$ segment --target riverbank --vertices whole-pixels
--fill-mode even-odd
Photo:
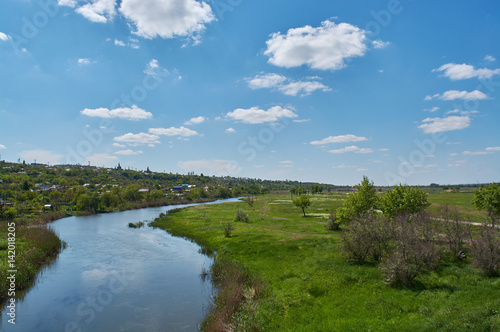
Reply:
[[[261,279],[266,290],[251,301],[244,302],[236,313],[222,325],[235,330],[274,331],[300,330],[304,331],[385,330],[472,330],[485,331],[500,329],[500,280],[486,277],[479,271],[464,263],[444,264],[440,270],[419,277],[414,288],[399,288],[388,286],[376,264],[359,265],[347,262],[340,248],[340,232],[326,230],[325,226],[329,212],[341,206],[344,195],[314,195],[306,217],[302,217],[300,209],[292,205],[289,195],[259,195],[252,206],[242,202],[227,204],[199,206],[177,211],[155,221],[153,225],[164,229],[174,235],[186,237],[217,253],[217,260],[234,262],[241,265],[248,273]],[[235,222],[229,238],[224,235],[224,223],[234,220],[237,209],[243,209],[249,216],[249,222]]]

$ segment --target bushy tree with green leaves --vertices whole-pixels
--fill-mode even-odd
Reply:
[[[497,223],[500,218],[500,186],[494,182],[489,185],[482,187],[475,191],[475,194],[472,203],[477,209],[487,212],[490,219],[493,225]]]
[[[293,201],[294,205],[301,208],[303,213],[304,217],[306,216],[305,209],[311,205],[311,201],[308,195],[302,195],[293,199]]]
[[[427,199],[427,192],[419,188],[400,184],[387,191],[379,200],[379,207],[385,215],[392,219],[399,215],[413,215],[428,207],[430,204]]]
[[[363,180],[356,187],[358,192],[349,194],[342,207],[338,209],[337,208],[336,217],[339,223],[348,223],[354,218],[358,218],[377,207],[378,199],[373,181],[370,181],[367,176],[363,176]]]

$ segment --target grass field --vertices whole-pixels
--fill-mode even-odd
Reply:
[[[312,196],[312,205],[307,211],[308,217],[303,217],[300,209],[292,205],[289,194],[259,196],[252,207],[243,202],[201,206],[180,210],[156,221],[153,225],[163,228],[176,235],[192,239],[206,248],[217,252],[218,258],[239,262],[264,281],[266,290],[255,305],[245,306],[235,318],[235,330],[287,331],[500,331],[500,279],[488,278],[465,263],[448,263],[435,273],[418,277],[416,286],[411,289],[394,288],[386,284],[376,264],[357,265],[348,262],[340,249],[340,232],[326,231],[325,226],[329,212],[340,206],[345,196],[341,194]],[[474,211],[469,209],[469,194],[434,194],[429,197],[434,209],[440,204],[458,205],[463,209],[464,217],[474,215]],[[236,222],[231,237],[224,237],[222,221],[233,221],[237,208],[242,208],[250,217],[249,223]]]

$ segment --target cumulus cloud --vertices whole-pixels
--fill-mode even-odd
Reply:
[[[130,145],[152,144],[159,144],[159,136],[151,134],[143,133],[134,134],[130,133],[128,133],[114,138],[112,139],[117,142],[126,143]]]
[[[77,1],[75,0],[58,0],[58,4],[59,6],[63,6],[72,7],[72,8],[76,7],[77,3]]]
[[[116,147],[123,148],[127,146],[122,144],[116,143],[111,144]]]
[[[227,133],[234,133],[237,131],[235,129],[230,127],[231,128],[228,128],[224,131]]]
[[[274,106],[266,111],[261,109],[257,107],[253,107],[249,109],[242,109],[240,108],[226,114],[227,118],[237,121],[250,124],[258,124],[277,121],[282,118],[295,118],[299,116],[291,110],[283,108],[280,106]]]
[[[484,59],[485,60],[489,62],[493,62],[497,60],[492,56],[490,55],[486,55]]]
[[[338,70],[344,67],[346,59],[363,56],[368,47],[365,45],[366,37],[366,31],[347,23],[342,23],[336,24],[326,19],[318,28],[307,26],[289,29],[284,35],[279,32],[273,33],[267,43],[267,50],[263,53],[269,57],[268,62],[276,66],[288,68],[306,65],[314,69],[329,70]]]
[[[87,108],[81,111],[81,114],[92,117],[111,118],[117,118],[129,120],[137,120],[148,119],[152,118],[152,113],[146,111],[134,105],[130,108],[125,107],[123,108],[118,108],[110,110],[106,108],[88,109]]]
[[[447,91],[442,94],[436,94],[432,96],[429,95],[425,97],[425,100],[439,99],[444,100],[454,100],[458,99],[467,100],[481,100],[488,99],[487,95],[482,92],[478,90],[470,91],[472,92],[454,90],[450,90],[448,91]]]
[[[500,147],[488,147],[487,146],[486,151],[500,151]]]
[[[93,0],[92,2],[88,2],[85,4],[77,8],[75,11],[83,16],[90,21],[98,23],[105,23],[113,19],[116,13],[115,8],[116,4],[116,0]],[[73,2],[69,1],[67,2],[73,5]]]
[[[491,151],[463,151],[463,155],[484,155],[494,153]]]
[[[185,125],[189,125],[200,124],[204,122],[207,118],[202,116],[200,116],[192,118],[184,123]]]
[[[41,149],[37,149],[35,150],[31,150],[23,151],[19,154],[21,158],[29,162],[36,160],[37,163],[46,163],[55,164],[60,163],[63,157],[63,155],[61,154],[57,154],[51,151]]]
[[[365,141],[368,139],[365,137],[360,137],[350,134],[346,134],[348,135],[330,136],[328,137],[318,141],[314,141],[310,142],[310,144],[315,145],[322,145],[332,143],[345,143],[356,142]]]
[[[207,23],[211,22],[216,19],[211,8],[205,1],[185,0],[122,0],[119,10],[135,27],[133,33],[142,37],[149,39],[159,37],[164,38],[187,37],[194,37],[196,41],[196,35],[204,31]]]
[[[12,39],[12,37],[4,33],[0,32],[0,40],[3,41],[8,41]]]
[[[149,133],[157,135],[176,136],[188,137],[191,136],[200,135],[195,131],[185,127],[182,126],[178,128],[173,127],[167,128],[151,128],[149,129]]]
[[[434,133],[447,131],[460,130],[466,128],[470,126],[471,121],[470,117],[466,116],[451,116],[444,118],[427,118],[421,121],[424,123],[417,127],[422,129],[424,133],[430,134]]]
[[[462,64],[449,63],[445,64],[438,68],[433,70],[433,72],[444,72],[443,75],[453,80],[459,80],[468,79],[476,77],[480,79],[488,79],[495,75],[500,74],[500,69],[493,69],[495,70],[485,68],[479,69],[475,69],[472,65]]]
[[[133,155],[138,155],[143,154],[143,150],[142,152],[141,150],[135,151],[128,149],[129,150],[124,150],[116,151],[115,154],[120,155],[128,156]]]
[[[280,91],[281,92],[286,95],[295,96],[299,95],[304,96],[309,95],[316,90],[331,91],[329,87],[317,81],[317,77],[309,78],[305,80],[294,81],[284,76],[273,73],[257,75],[253,78],[246,78],[248,85],[251,89],[257,89],[268,88]]]
[[[356,146],[352,145],[354,146],[349,146],[341,149],[329,150],[328,152],[330,153],[337,154],[349,152],[353,152],[357,154],[361,154],[372,153],[373,151],[372,149],[368,148],[360,148]]]
[[[385,42],[379,39],[377,40],[372,41],[372,46],[377,49],[380,49],[385,48],[390,45],[390,42]]]
[[[437,107],[433,107],[429,109],[424,109],[424,111],[427,111],[432,113],[437,111],[441,108]]]
[[[0,149],[6,149],[6,146],[1,144],[0,145]]]
[[[89,65],[95,63],[95,61],[93,61],[87,58],[81,58],[77,60],[78,65],[82,66]]]
[[[115,39],[114,41],[114,45],[119,46],[124,46],[122,47],[126,46],[124,42],[120,40]]]
[[[184,170],[191,171],[198,171],[215,175],[227,175],[234,176],[239,174],[242,169],[236,161],[228,160],[208,160],[202,159],[204,160],[182,161],[178,161],[178,167]]]

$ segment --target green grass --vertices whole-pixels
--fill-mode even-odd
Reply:
[[[432,212],[438,212],[442,206],[446,206],[455,207],[458,209],[460,219],[466,221],[479,222],[483,222],[488,219],[484,212],[479,211],[472,205],[472,201],[474,194],[473,192],[446,192],[437,192],[429,193],[428,198],[429,202],[432,204],[429,209]]]
[[[311,208],[307,209],[308,217],[303,217],[300,209],[292,205],[289,194],[260,196],[252,207],[242,202],[194,207],[178,211],[154,222],[154,226],[161,227],[176,235],[192,239],[211,250],[216,250],[219,258],[239,262],[262,279],[268,290],[256,307],[245,308],[236,315],[235,321],[241,330],[249,330],[244,326],[256,326],[262,331],[423,331],[491,331],[500,329],[500,279],[490,279],[465,264],[459,265],[451,264],[430,275],[419,277],[417,286],[413,289],[399,289],[388,286],[376,265],[358,265],[348,263],[340,249],[340,232],[332,232],[325,229],[328,213],[341,205],[344,195],[313,195]],[[225,237],[222,228],[222,221],[233,221],[237,208],[242,208],[250,217],[249,223],[236,223],[231,237]],[[447,196],[440,201],[452,200]]]

